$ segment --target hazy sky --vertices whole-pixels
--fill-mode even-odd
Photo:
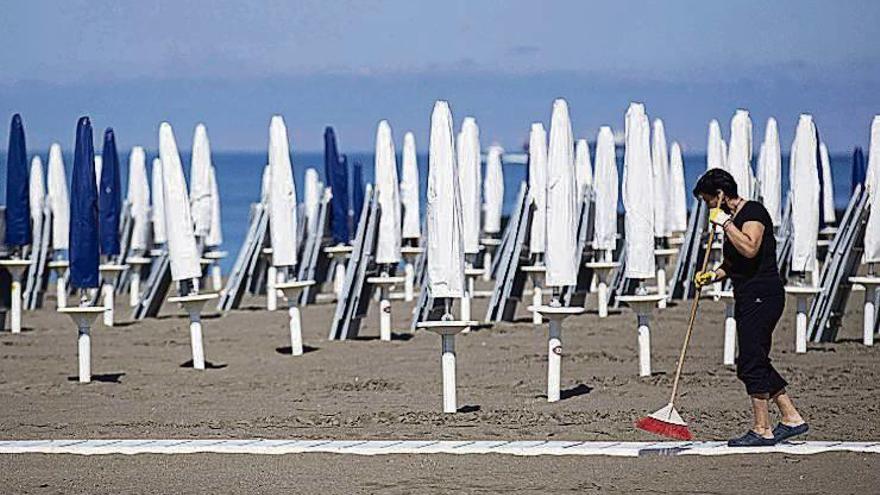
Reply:
[[[77,116],[89,113],[98,127],[113,125],[123,146],[134,144],[156,147],[158,122],[168,120],[174,125],[182,148],[188,148],[195,122],[206,122],[214,149],[265,149],[271,113],[284,114],[296,148],[320,150],[323,125],[335,124],[344,150],[371,150],[377,120],[388,118],[399,142],[405,130],[415,129],[420,147],[426,143],[430,109],[435,98],[449,98],[457,121],[469,114],[477,117],[485,144],[495,139],[510,149],[520,147],[533,120],[548,120],[553,97],[568,98],[577,135],[593,138],[600,124],[620,128],[628,101],[645,101],[650,116],[664,118],[668,135],[692,151],[705,149],[707,121],[717,117],[728,135],[729,120],[737,106],[751,109],[759,142],[767,116],[776,116],[787,149],[799,112],[812,112],[830,149],[845,150],[866,142],[871,115],[880,112],[880,1],[612,1],[306,1],[27,1],[4,4],[0,25],[0,107],[4,132],[12,112],[22,112],[31,148],[43,148],[54,138],[69,148]]]

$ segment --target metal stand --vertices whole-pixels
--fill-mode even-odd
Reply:
[[[89,383],[91,380],[91,362],[90,329],[95,320],[100,314],[105,312],[104,307],[66,307],[58,310],[59,313],[66,314],[71,317],[78,329],[78,374],[80,383]]]
[[[115,303],[114,299],[115,289],[115,280],[118,275],[127,269],[126,265],[112,264],[101,264],[99,268],[102,284],[101,290],[104,309],[103,322],[106,327],[113,327],[114,323],[114,309]]]
[[[672,248],[665,248],[661,249],[655,249],[654,253],[657,266],[656,269],[656,279],[658,294],[664,297],[658,302],[658,308],[663,309],[667,307],[667,285],[666,268],[669,264],[669,260],[674,256],[678,254],[678,249]]]
[[[873,346],[874,342],[874,331],[876,322],[877,310],[875,306],[875,301],[878,285],[880,285],[880,277],[868,276],[866,277],[850,277],[849,282],[856,284],[860,284],[865,288],[863,323],[863,343],[867,346]]]
[[[562,307],[557,299],[548,306],[530,306],[529,310],[549,319],[548,351],[547,386],[547,402],[556,402],[560,400],[562,344],[561,338],[562,330],[562,321],[569,316],[582,314],[585,310],[581,307]]]
[[[208,301],[218,298],[218,294],[191,294],[193,295],[170,297],[167,300],[172,303],[179,303],[188,314],[190,321],[190,331],[193,368],[199,370],[205,370],[205,359],[201,320],[201,310]]]
[[[403,257],[405,262],[404,269],[404,301],[409,302],[414,301],[415,283],[415,270],[414,263],[417,257],[424,252],[423,248],[416,246],[403,246],[401,249],[401,254]]]
[[[531,306],[538,307],[543,306],[542,290],[544,278],[546,271],[546,266],[542,265],[533,265],[521,267],[521,270],[529,276],[533,285],[532,302]],[[542,324],[542,318],[540,312],[533,312],[533,324],[538,325]]]
[[[222,274],[219,262],[226,257],[228,253],[225,251],[209,251],[204,253],[203,257],[206,259],[211,260],[210,274],[212,285],[212,290],[222,293],[223,285]]]
[[[380,276],[376,277],[368,277],[365,281],[369,284],[377,286],[379,290],[380,330],[380,339],[383,341],[390,341],[392,334],[392,326],[390,294],[391,290],[394,286],[405,282],[405,277],[392,277],[385,273]]]
[[[21,332],[22,298],[22,276],[31,264],[31,260],[15,259],[9,259],[5,260],[0,260],[0,266],[4,267],[9,271],[12,280],[11,285],[11,306],[10,310],[11,326],[11,333],[17,334]]]
[[[291,355],[298,356],[304,354],[300,311],[298,306],[299,296],[304,288],[314,285],[315,281],[309,280],[307,281],[290,281],[278,284],[275,289],[281,290],[288,302],[289,324],[291,344]]]
[[[597,300],[598,314],[600,318],[606,318],[608,315],[608,278],[611,273],[621,265],[617,262],[590,262],[585,265],[592,269],[596,275],[597,281]]]
[[[129,287],[129,306],[134,307],[140,303],[141,279],[141,275],[144,266],[148,266],[153,262],[150,258],[136,256],[127,258],[126,262],[130,268]]]
[[[822,288],[807,286],[785,286],[786,293],[796,296],[797,305],[796,310],[796,332],[795,353],[806,353],[807,349],[807,313],[808,303],[811,298],[822,292]]]
[[[493,257],[496,250],[501,244],[501,240],[496,238],[488,237],[480,240],[481,245],[484,247],[483,264],[483,270],[482,279],[489,282],[492,278]]]
[[[733,366],[735,362],[736,339],[737,325],[735,318],[735,305],[734,296],[732,291],[722,291],[718,296],[725,304],[725,320],[724,329],[723,352],[723,364],[727,366]]]
[[[333,291],[338,299],[341,295],[344,287],[346,275],[346,261],[350,256],[353,250],[353,246],[340,244],[328,247],[323,250],[331,260],[336,259],[336,264],[333,276]]]
[[[646,377],[651,375],[650,318],[651,314],[659,301],[663,296],[655,294],[648,295],[626,295],[618,296],[618,301],[625,303],[636,313],[638,324],[639,371],[639,376]]]
[[[56,273],[56,308],[59,309],[67,307],[67,295],[66,276],[69,266],[69,262],[66,260],[49,261],[48,267]]]
[[[471,321],[462,321],[443,320],[439,321],[430,321],[419,323],[417,327],[434,332],[441,336],[442,352],[441,358],[443,383],[443,413],[455,413],[457,409],[456,386],[456,357],[454,347],[454,339],[456,334],[460,333],[465,329],[478,323]]]

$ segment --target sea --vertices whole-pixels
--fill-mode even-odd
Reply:
[[[267,162],[267,152],[225,152],[212,153],[221,201],[223,240],[222,249],[230,253],[222,265],[224,272],[230,270],[248,228],[250,204],[259,200],[262,172]],[[841,210],[845,208],[851,195],[851,154],[834,154],[830,156],[836,209]],[[324,161],[323,152],[294,152],[292,156],[294,175],[298,196],[301,201],[304,181],[303,177],[307,168],[314,168],[323,180]],[[504,167],[505,196],[503,214],[508,215],[512,209],[521,181],[525,179],[526,165],[508,162]],[[683,157],[687,191],[692,189],[697,179],[706,168],[706,158],[704,154],[688,154]],[[364,182],[371,183],[373,176],[373,153],[348,153],[349,164],[358,161],[363,164]],[[0,152],[0,203],[5,204],[6,186],[6,152]],[[427,156],[422,154],[418,157],[420,173],[421,193],[424,202],[427,183]],[[120,150],[123,192],[127,189],[127,162],[128,150]],[[782,168],[782,191],[788,191],[788,157],[783,155]],[[71,154],[64,154],[65,164],[68,175],[72,170],[73,160]],[[148,175],[153,157],[157,156],[157,151],[147,151]],[[188,177],[189,153],[184,152],[181,156]],[[622,150],[618,150],[618,168],[622,168]],[[48,156],[41,155],[45,168]],[[622,203],[618,209],[623,212]]]

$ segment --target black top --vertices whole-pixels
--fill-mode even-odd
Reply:
[[[757,255],[753,258],[748,258],[739,252],[727,238],[723,245],[723,268],[732,281],[735,293],[752,293],[769,294],[783,291],[783,285],[779,272],[776,260],[776,241],[771,217],[766,209],[761,203],[753,201],[747,201],[732,219],[733,224],[741,231],[744,224],[749,221],[757,221],[764,225],[764,231]]]

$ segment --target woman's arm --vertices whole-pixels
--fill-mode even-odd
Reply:
[[[732,221],[728,221],[724,227],[724,231],[725,235],[738,252],[747,258],[754,258],[758,253],[760,249],[765,226],[760,221],[746,221],[741,230],[734,225]]]

